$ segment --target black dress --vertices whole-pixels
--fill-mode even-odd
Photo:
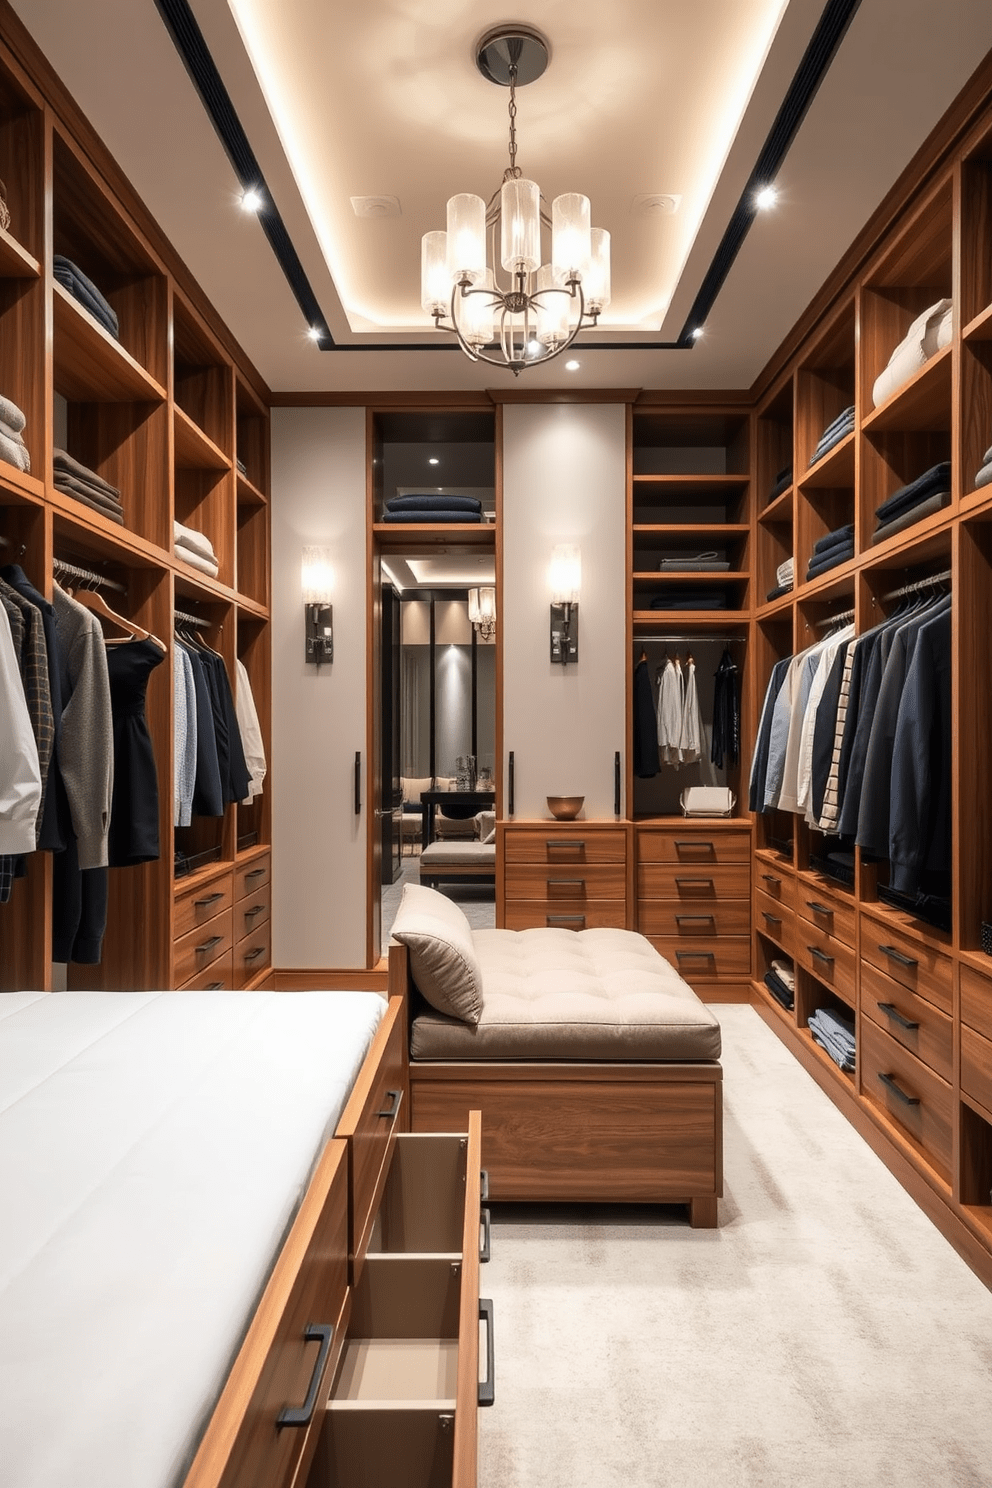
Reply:
[[[165,658],[165,652],[150,639],[107,646],[113,728],[114,778],[108,846],[110,867],[126,866],[159,858],[159,798],[156,766],[145,714],[145,696],[149,675]]]

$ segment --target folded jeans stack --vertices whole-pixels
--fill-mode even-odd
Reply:
[[[856,1067],[855,1060],[856,1053],[854,1024],[831,1008],[820,1008],[810,1015],[808,1022],[810,1033],[814,1039],[843,1071],[853,1073]]]
[[[175,520],[174,525],[174,549],[176,556],[186,563],[213,578],[217,577],[219,566],[211,541],[203,534]]]
[[[55,255],[53,259],[53,274],[57,282],[85,309],[89,312],[110,335],[119,340],[119,328],[118,317],[101,292],[75,263],[61,255]]]
[[[941,299],[927,308],[912,322],[906,335],[893,351],[886,367],[873,384],[873,406],[878,407],[925,366],[926,362],[951,341],[953,332],[952,303],[951,299]]]
[[[854,528],[852,523],[825,535],[816,541],[807,569],[806,580],[810,580],[850,559],[854,556]]]
[[[30,472],[30,457],[22,436],[26,421],[25,415],[19,407],[9,399],[0,395],[0,458],[25,473]]]
[[[814,465],[831,449],[853,432],[855,424],[855,407],[851,405],[840,413],[823,431],[809,461],[810,466]]]
[[[946,461],[934,465],[915,480],[899,489],[876,509],[877,526],[871,540],[874,544],[938,511],[948,504],[950,499],[951,465]]]
[[[386,502],[383,517],[384,522],[399,523],[480,523],[482,519],[482,503],[477,498],[454,495],[423,493],[395,497]]]
[[[776,574],[776,586],[771,589],[766,596],[766,601],[771,601],[791,591],[794,586],[794,558],[790,557],[777,567]]]
[[[665,558],[659,562],[658,567],[660,572],[729,572],[730,564],[716,549],[696,554],[673,558]]]
[[[980,488],[992,482],[992,445],[985,452],[982,465],[975,477],[975,488]]]
[[[53,452],[53,474],[55,488],[63,494],[89,507],[119,525],[124,525],[123,505],[120,491],[62,449],[55,448]]]

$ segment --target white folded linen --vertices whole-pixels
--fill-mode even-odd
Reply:
[[[207,559],[216,560],[216,555],[210,540],[205,534],[184,525],[178,521],[174,521],[174,539],[175,543],[200,554]]]
[[[186,563],[211,577],[216,578],[219,570],[219,563],[214,559],[209,559],[177,542],[174,549],[176,556]]]
[[[875,381],[872,394],[874,407],[880,406],[900,387],[920,370],[930,358],[950,343],[953,332],[953,302],[949,299],[941,299],[922,312],[912,323],[906,335],[894,349],[884,370]]]

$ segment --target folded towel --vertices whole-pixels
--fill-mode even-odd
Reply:
[[[20,439],[12,438],[8,434],[0,433],[0,459],[12,465],[19,470],[25,473],[30,472],[30,457],[27,448]]]
[[[11,400],[0,395],[0,421],[10,429],[13,434],[18,434],[22,432],[26,423],[25,415],[19,407]]]
[[[211,577],[216,578],[219,571],[219,565],[217,561],[206,558],[201,554],[176,543],[174,549],[176,556],[186,563]]]
[[[61,471],[82,480],[103,491],[106,495],[120,499],[120,491],[94,472],[60,448],[54,448],[53,453],[53,470]]]
[[[794,557],[790,557],[777,567],[776,576],[779,584],[787,584],[794,580],[794,576],[795,562]]]
[[[118,318],[112,307],[97,287],[74,262],[61,255],[53,255],[53,273],[55,278],[116,337],[120,337]]]
[[[23,446],[24,442],[21,431],[8,424],[0,417],[0,432],[16,443]]]
[[[174,521],[174,540],[176,545],[195,552],[212,561],[216,561],[216,555],[210,540],[205,534],[184,525],[178,521]]]
[[[481,501],[476,498],[438,493],[412,493],[392,498],[385,503],[386,511],[393,512],[407,510],[461,510],[481,513],[483,509]]]
[[[913,481],[901,487],[876,508],[876,516],[883,522],[908,510],[937,491],[946,491],[950,489],[951,479],[951,465],[948,460],[936,464]]]
[[[854,524],[850,524],[828,533],[815,541],[813,551],[815,555],[825,552],[841,544],[853,541],[854,535]]]
[[[57,490],[76,499],[82,500],[95,508],[104,512],[114,520],[123,515],[123,505],[119,498],[111,497],[88,483],[62,472],[56,472],[54,476],[54,485]]]
[[[906,512],[884,524],[880,524],[871,538],[871,544],[875,545],[885,540],[890,536],[922,520],[926,517],[946,507],[950,501],[950,492],[938,492],[927,498]]]
[[[930,306],[914,319],[905,336],[893,350],[886,367],[875,381],[872,393],[874,407],[878,407],[924,366],[929,359],[950,342],[953,332],[952,300],[944,298]]]
[[[446,509],[430,509],[420,508],[395,511],[386,510],[383,514],[383,521],[389,523],[443,523],[480,524],[482,519],[481,513],[463,509],[454,510]]]

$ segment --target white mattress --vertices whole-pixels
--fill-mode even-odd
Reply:
[[[168,1488],[181,1483],[326,1138],[332,1134],[386,1005],[375,993],[14,993],[0,997],[0,1481],[18,1488]]]

